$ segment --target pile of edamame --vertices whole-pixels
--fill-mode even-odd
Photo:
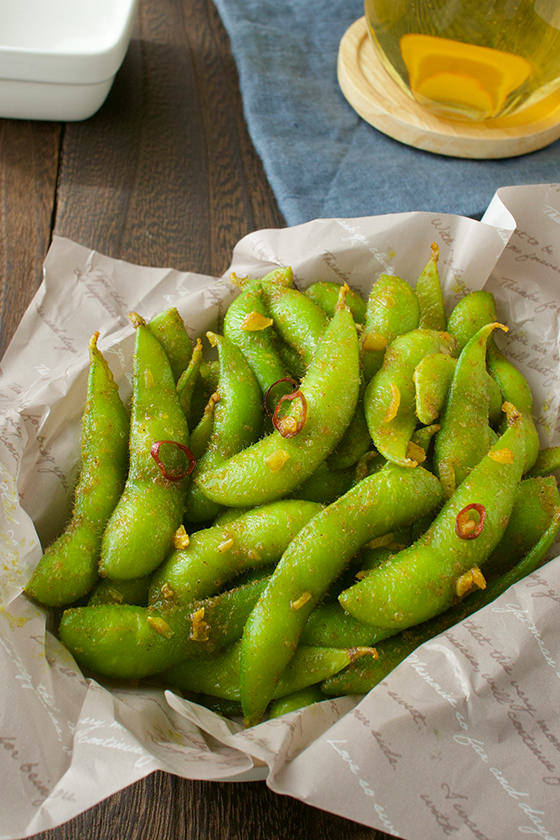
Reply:
[[[168,687],[223,714],[242,717],[247,726],[332,696],[367,692],[418,645],[484,605],[543,562],[560,528],[560,498],[553,473],[560,465],[560,448],[541,450],[533,419],[531,389],[519,370],[500,352],[497,336],[509,327],[499,322],[493,298],[487,291],[468,292],[447,316],[438,271],[438,249],[434,243],[424,270],[410,282],[386,273],[374,279],[367,301],[346,285],[317,281],[303,291],[296,288],[291,268],[280,268],[261,278],[234,278],[240,289],[217,332],[193,343],[175,307],[148,321],[132,312],[135,335],[131,405],[126,409],[95,334],[91,339],[87,400],[82,418],[81,467],[71,520],[59,538],[46,549],[25,590],[32,599],[56,611],[59,637],[87,674],[119,681],[134,680]]]

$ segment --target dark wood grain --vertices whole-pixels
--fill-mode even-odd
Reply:
[[[0,120],[0,300],[1,304],[0,327],[0,357],[4,351],[33,294],[41,281],[41,267],[49,245],[55,202],[61,128],[58,124],[23,121]]]
[[[111,256],[135,262],[219,275],[229,263],[233,246],[243,235],[258,228],[280,226],[284,223],[248,134],[243,114],[237,76],[225,31],[211,0],[141,0],[138,19],[128,54],[104,106],[89,121],[67,124],[0,121],[0,246],[1,282],[0,345],[2,352],[41,279],[41,265],[54,231]],[[237,784],[195,782],[158,772],[127,788],[59,827],[34,836],[34,840],[273,840],[383,840],[386,835],[271,792],[264,783]]]

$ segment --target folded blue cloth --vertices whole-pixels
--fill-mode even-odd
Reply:
[[[557,182],[560,174],[560,140],[543,150],[515,158],[481,161],[445,157],[413,149],[378,132],[359,117],[345,99],[338,86],[336,66],[339,43],[346,29],[363,14],[363,0],[214,0],[228,33],[239,73],[244,109],[249,130],[286,223],[297,224],[317,217],[356,216],[415,210],[423,210],[480,216],[499,186]]]

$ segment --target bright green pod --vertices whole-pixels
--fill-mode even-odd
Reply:
[[[495,328],[507,329],[498,323],[491,323],[484,326],[470,339],[462,350],[454,370],[444,413],[441,420],[441,428],[435,438],[434,460],[436,471],[443,485],[446,496],[450,496],[490,448],[489,423],[489,393],[487,385],[488,378],[486,365],[487,343]]]
[[[413,545],[394,555],[369,573],[363,580],[341,593],[339,600],[344,609],[360,621],[379,627],[392,628],[396,631],[424,621],[449,608],[457,597],[482,581],[478,567],[485,562],[500,540],[510,517],[522,473],[524,457],[524,435],[519,413],[512,409],[510,413],[510,425],[491,450],[468,475],[437,515],[428,529]]]
[[[141,606],[146,606],[148,602],[148,593],[151,580],[151,575],[149,574],[144,576],[127,580],[118,580],[114,581],[107,578],[100,580],[92,591],[88,600],[88,605],[93,606],[101,604],[125,604]]]
[[[476,591],[443,613],[427,621],[383,641],[376,645],[377,657],[365,656],[338,674],[321,683],[321,691],[328,696],[340,696],[350,694],[365,694],[380,682],[401,662],[420,645],[463,620],[494,600],[511,586],[538,568],[544,561],[560,530],[560,508],[556,508],[547,529],[536,544],[518,563],[502,576],[494,579],[485,589]]]
[[[138,679],[155,674],[171,666],[184,658],[191,631],[190,614],[184,610],[160,610],[140,606],[121,604],[100,604],[94,606],[76,607],[65,610],[60,621],[58,633],[60,639],[82,668],[95,674],[117,679]]]
[[[439,247],[434,241],[431,246],[432,253],[430,258],[417,279],[415,286],[415,293],[419,303],[420,315],[418,326],[422,328],[442,331],[446,330],[446,321],[444,301],[438,270]]]
[[[133,389],[129,447],[130,467],[124,490],[107,524],[102,540],[99,570],[101,576],[117,580],[140,577],[153,571],[165,558],[171,549],[175,532],[182,521],[185,494],[192,463],[188,449],[189,438],[187,421],[180,404],[171,367],[162,346],[138,315],[133,315],[136,331],[136,341],[133,366]]]
[[[318,350],[298,390],[304,398],[292,398],[288,412],[281,420],[282,433],[277,428],[259,441],[231,458],[224,465],[205,472],[197,478],[197,483],[204,494],[217,503],[232,507],[262,504],[285,496],[309,477],[336,446],[353,416],[357,402],[359,387],[358,342],[355,323],[347,307],[341,306],[327,327]]]
[[[397,276],[382,274],[373,285],[368,298],[366,320],[361,342],[361,358],[365,378],[368,382],[382,365],[386,347],[398,336],[417,328],[419,324],[420,312],[418,300],[414,291],[408,283]]]
[[[449,316],[447,329],[456,339],[458,351],[461,352],[469,340],[484,326],[498,321],[494,299],[491,293],[484,290],[477,290],[466,295],[456,304]]]
[[[268,715],[269,719],[276,718],[322,701],[326,699],[318,685],[312,685],[271,702]]]
[[[530,471],[530,475],[535,476],[546,476],[560,470],[560,446],[541,449],[533,466]]]
[[[188,365],[193,351],[193,344],[187,332],[183,321],[176,307],[171,307],[157,315],[148,322],[148,328],[159,341],[167,355],[176,381],[178,381],[181,375]]]
[[[223,526],[218,525],[198,531],[191,535],[187,548],[175,549],[155,573],[150,590],[150,603],[160,605],[166,604],[184,605],[217,592],[225,584],[247,569],[263,567],[277,561],[289,543],[311,517],[322,508],[319,504],[298,500],[282,500],[251,510]]]
[[[378,452],[391,462],[402,466],[415,467],[418,461],[408,453],[409,444],[417,423],[415,399],[414,371],[422,359],[429,354],[440,353],[449,355],[453,352],[455,345],[451,336],[444,332],[417,329],[396,337],[388,347],[381,368],[370,381],[364,394],[364,408],[366,420],[373,443]]]
[[[525,438],[525,456],[524,473],[530,472],[537,459],[540,449],[540,443],[533,416],[533,397],[529,384],[523,375],[498,349],[493,342],[488,348],[488,365],[490,373],[498,383],[504,400],[511,403],[521,412]]]
[[[193,429],[190,435],[190,441],[189,445],[194,457],[197,461],[202,458],[208,447],[214,426],[214,414],[216,405],[219,400],[219,392],[214,392],[210,397],[198,422]]]
[[[555,478],[551,476],[526,478],[520,482],[509,521],[502,538],[486,562],[484,569],[492,574],[500,574],[517,562],[535,545],[549,526],[556,510],[560,505],[560,496]]]
[[[318,281],[308,286],[304,291],[305,295],[312,299],[317,305],[321,307],[328,317],[333,317],[340,292],[341,285],[333,281]],[[346,302],[350,309],[357,324],[364,324],[366,319],[367,302],[354,290],[350,288],[346,297]]]
[[[185,503],[185,520],[189,522],[206,522],[214,519],[221,507],[207,498],[196,483],[196,478],[205,472],[226,462],[231,457],[256,441],[261,431],[263,422],[263,404],[261,391],[255,375],[239,348],[225,337],[209,332],[207,335],[212,345],[218,349],[220,370],[218,396],[214,409],[214,419],[206,450],[199,458],[192,474],[193,480],[187,491]]]
[[[242,701],[245,717],[253,723],[259,719],[271,698],[274,685],[292,656],[307,618],[334,580],[339,577],[358,550],[367,542],[436,509],[442,500],[440,483],[433,475],[419,467],[414,470],[388,465],[359,483],[336,501],[313,517],[288,546],[281,558],[265,591],[250,616],[244,631],[242,643]]]
[[[344,648],[375,645],[380,639],[386,638],[388,631],[384,629],[376,629],[357,620],[344,611],[338,603],[317,605],[308,617],[300,636],[299,643],[304,645]]]
[[[240,686],[240,665],[241,651],[239,642],[213,656],[177,664],[161,675],[166,684],[181,691],[205,694],[231,700],[239,700],[241,695]],[[283,697],[318,683],[346,667],[353,661],[372,650],[368,648],[337,649],[322,647],[301,646],[295,654],[276,685],[271,699]],[[252,725],[252,721],[246,721],[247,725]]]
[[[343,436],[336,448],[327,459],[329,467],[336,470],[343,470],[356,465],[359,460],[371,447],[372,443],[364,411],[363,401],[359,399],[354,415]]]
[[[225,314],[223,328],[224,335],[240,349],[254,373],[263,393],[279,380],[289,375],[288,370],[277,353],[275,335],[272,327],[273,323],[268,314],[259,285],[249,284],[229,306]]]
[[[322,308],[302,292],[294,288],[290,288],[280,283],[271,283],[262,285],[263,299],[268,312],[274,321],[274,327],[282,339],[300,355],[306,367],[310,364],[317,350],[328,322],[328,318]]]
[[[448,354],[440,353],[432,353],[423,357],[414,370],[413,377],[415,388],[415,396],[416,414],[420,422],[426,426],[433,424],[440,414],[446,403],[447,397],[456,367],[457,360]]]
[[[354,479],[354,471],[351,467],[343,470],[331,469],[327,462],[323,460],[313,474],[291,492],[294,497],[324,504],[330,504],[350,489]]]
[[[46,549],[25,588],[27,594],[44,605],[55,607],[65,606],[86,595],[98,580],[98,561],[103,530],[121,494],[125,482],[128,459],[129,418],[121,400],[112,373],[97,346],[98,333],[94,333],[89,345],[89,372],[86,403],[82,417],[81,440],[81,462],[79,479],[75,491],[72,518],[59,538]]]
[[[178,379],[177,384],[177,391],[181,406],[188,421],[191,419],[191,408],[196,386],[199,380],[199,375],[203,357],[202,341],[198,338],[187,366],[183,370]]]

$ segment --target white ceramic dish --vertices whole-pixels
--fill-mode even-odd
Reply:
[[[82,120],[96,112],[106,98],[129,44],[137,0],[17,0],[0,0],[0,117],[48,120]]]

